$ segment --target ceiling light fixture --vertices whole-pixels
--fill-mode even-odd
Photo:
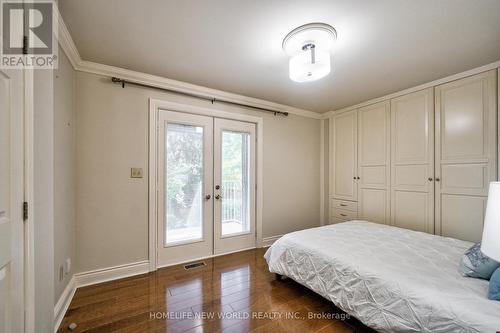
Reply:
[[[337,37],[336,30],[330,25],[323,23],[309,23],[296,28],[286,35],[282,43],[282,47],[286,54],[290,56],[289,65],[289,75],[290,79],[296,82],[305,82],[314,81],[323,78],[331,72],[330,54],[333,44]]]

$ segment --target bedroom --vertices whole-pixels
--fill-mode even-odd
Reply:
[[[498,117],[500,50],[500,2],[492,0],[381,1],[201,1],[61,0],[2,2],[1,106],[0,275],[0,332],[283,332],[401,332],[492,332],[500,330],[500,219]]]

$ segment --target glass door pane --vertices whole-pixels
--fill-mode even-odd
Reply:
[[[250,232],[250,190],[249,186],[250,182],[250,167],[249,163],[250,157],[250,137],[248,133],[242,133],[222,130],[222,160],[221,167],[222,181],[221,188],[222,192],[221,225],[221,235],[225,236]]]
[[[168,123],[165,133],[166,146],[165,159],[165,212],[165,245],[193,242],[203,239],[203,165],[204,161],[203,150],[203,127],[197,126]]]

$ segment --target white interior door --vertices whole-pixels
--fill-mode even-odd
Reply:
[[[213,136],[213,118],[209,117],[169,111],[160,111],[158,121],[159,125],[158,134],[158,189],[157,266],[164,266],[209,256],[213,254],[213,152],[212,148]]]
[[[391,101],[391,224],[396,226],[430,233],[434,233],[434,103],[433,88],[423,90],[396,98]]]
[[[23,73],[19,70],[0,70],[0,333],[15,332],[24,332],[24,301],[23,248],[24,227],[22,217],[23,187],[23,116],[24,112],[23,105]]]
[[[255,247],[255,132],[255,124],[223,119],[214,119],[214,192],[215,196],[214,207],[214,250],[215,254],[225,253]]]

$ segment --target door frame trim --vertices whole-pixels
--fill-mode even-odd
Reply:
[[[157,144],[157,134],[159,123],[159,110],[167,110],[227,119],[248,122],[256,124],[257,130],[256,137],[257,143],[256,147],[257,151],[256,158],[256,182],[257,186],[256,193],[256,247],[262,247],[263,241],[262,232],[263,210],[263,130],[264,122],[263,118],[244,114],[201,107],[151,98],[149,98],[149,151],[148,180],[149,184],[148,197],[148,215],[149,237],[149,271],[154,271],[158,268],[156,251],[157,245],[157,209],[158,205],[157,200],[157,194],[159,189],[157,181],[157,159],[158,155]]]

